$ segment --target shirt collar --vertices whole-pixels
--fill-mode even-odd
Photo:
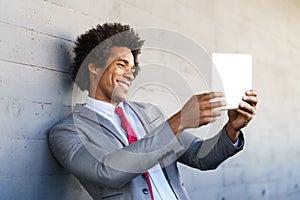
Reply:
[[[106,102],[92,98],[88,96],[86,98],[86,104],[85,106],[90,109],[96,112],[101,115],[106,116],[108,116],[113,117],[114,115],[116,106]],[[123,106],[123,102],[120,102],[117,106],[120,107],[124,108]]]

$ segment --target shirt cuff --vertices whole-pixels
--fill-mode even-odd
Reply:
[[[238,147],[239,143],[239,138],[237,138],[237,140],[233,145],[234,147]]]

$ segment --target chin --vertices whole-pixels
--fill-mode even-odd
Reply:
[[[127,95],[115,95],[112,99],[113,101],[117,103],[121,102],[126,101],[127,97],[126,99]]]
[[[113,97],[111,99],[114,101],[118,103],[121,102],[126,101],[127,97],[128,91],[122,88],[115,88],[111,96]]]

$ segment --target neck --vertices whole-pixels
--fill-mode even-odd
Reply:
[[[94,93],[89,92],[88,96],[94,99],[108,103],[109,103],[115,106],[119,103],[119,101],[115,101],[109,98],[105,98],[101,96],[97,95]]]

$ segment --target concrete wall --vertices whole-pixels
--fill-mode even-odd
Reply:
[[[115,1],[34,0],[29,1],[15,0],[1,0],[0,5],[0,128],[0,199],[89,199],[88,195],[75,179],[62,169],[56,162],[49,151],[47,141],[47,133],[50,127],[65,117],[70,111],[74,100],[72,96],[73,88],[68,67],[72,56],[71,50],[76,37],[92,26],[109,21],[118,21],[131,24],[133,27],[140,28],[152,26],[171,29],[191,38],[206,49],[209,55],[213,52],[248,53],[253,54],[253,76],[254,88],[260,92],[260,102],[255,120],[245,130],[247,144],[243,152],[223,163],[216,171],[200,172],[181,165],[180,169],[187,189],[193,199],[300,199],[300,153],[298,127],[300,119],[300,108],[299,104],[300,90],[297,83],[300,76],[300,41],[299,36],[300,2],[295,0],[239,1],[235,0],[189,1],[184,0],[144,1],[133,0]],[[145,101],[160,95],[162,101],[154,103],[166,106],[165,111],[168,116],[179,107],[180,103],[170,105],[169,100],[173,97],[167,89],[154,90],[150,88],[142,88],[132,99],[148,96]],[[142,61],[150,60],[153,55],[164,64],[170,66],[169,55],[158,55],[150,53],[141,57]],[[185,73],[194,89],[195,81],[199,80],[188,67],[182,66],[176,72]],[[163,74],[165,79],[172,81],[168,74]],[[141,72],[141,77],[148,74]]]

